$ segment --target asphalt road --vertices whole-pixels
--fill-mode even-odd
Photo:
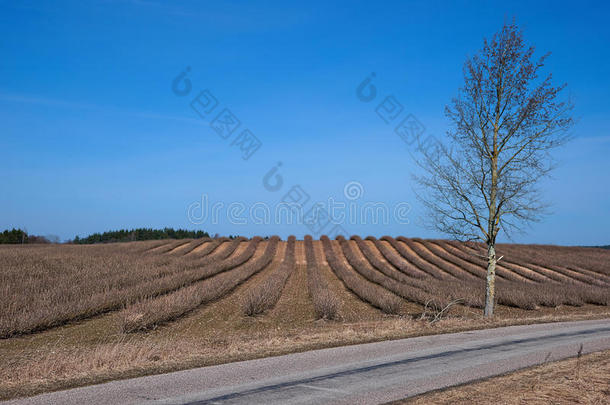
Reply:
[[[584,353],[610,349],[610,319],[600,320],[517,326],[365,344],[320,350],[262,359],[227,364],[114,382],[52,393],[6,402],[6,404],[206,404],[377,404],[399,399],[442,388],[512,371],[541,363],[576,356],[582,343]]]

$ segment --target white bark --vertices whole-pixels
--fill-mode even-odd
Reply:
[[[484,313],[485,317],[492,317],[494,312],[495,292],[495,282],[496,256],[495,247],[493,243],[488,246],[488,259],[487,274],[486,295],[486,299]]]

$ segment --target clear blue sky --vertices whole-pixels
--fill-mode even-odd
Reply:
[[[568,91],[576,103],[576,140],[554,155],[560,160],[553,179],[543,183],[545,197],[552,203],[553,214],[514,239],[519,242],[570,244],[610,244],[610,158],[609,100],[610,90],[610,27],[606,21],[610,7],[603,2],[433,2],[306,2],[296,5],[285,2],[133,1],[0,1],[0,228],[21,227],[35,234],[55,234],[64,239],[115,228],[171,226],[202,229],[223,234],[301,236],[310,231],[303,225],[235,225],[222,220],[217,224],[192,225],[187,218],[187,208],[205,193],[211,202],[277,203],[292,185],[299,184],[316,200],[334,199],[345,201],[344,184],[355,180],[365,188],[361,202],[411,203],[410,224],[346,224],[349,234],[442,237],[417,225],[421,210],[412,192],[411,175],[415,169],[408,146],[375,114],[375,107],[386,95],[392,95],[435,136],[442,136],[449,126],[442,110],[461,85],[463,61],[504,23],[514,17],[539,52],[553,52],[547,66],[558,82],[568,82]],[[247,162],[231,140],[223,140],[188,106],[193,97],[206,88],[219,100],[219,109],[227,106],[263,145]],[[373,71],[378,95],[373,102],[365,103],[356,98],[356,86]],[[172,93],[172,80],[189,65],[192,92],[183,98]],[[266,190],[261,179],[279,161],[284,185],[278,192]]]

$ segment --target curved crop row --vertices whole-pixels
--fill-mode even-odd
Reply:
[[[486,264],[482,262],[477,262],[473,260],[467,260],[463,257],[448,250],[438,243],[419,239],[415,240],[420,243],[433,254],[446,261],[469,272],[470,274],[474,275],[478,278],[486,278]],[[510,279],[512,277],[500,274],[498,270],[496,272],[498,279]]]
[[[166,240],[142,240],[144,241],[122,242],[114,242],[104,243],[104,245],[109,246],[113,245],[117,247],[117,251],[118,250],[124,253],[133,253],[144,254],[169,242]],[[82,246],[98,246],[101,244],[83,244]]]
[[[287,281],[293,272],[296,264],[295,253],[296,238],[293,236],[289,236],[283,260],[278,268],[262,282],[247,293],[243,303],[243,310],[245,315],[250,316],[261,314],[273,308],[280,298]]]
[[[451,251],[446,249],[438,243],[417,239],[417,241],[427,248],[432,253],[452,264],[466,270],[470,273],[477,276],[477,278],[486,278],[486,263],[480,261],[477,265],[473,264],[474,260],[467,260],[463,257]],[[496,269],[496,273],[497,279],[502,279],[523,282],[535,282],[531,279],[509,271],[497,264]]]
[[[210,254],[197,261],[191,262],[184,259],[175,262],[174,266],[168,266],[165,270],[150,278],[141,280],[134,280],[135,282],[124,285],[127,301],[116,305],[123,305],[132,303],[145,297],[151,297],[170,293],[178,289],[209,277],[237,266],[249,259],[255,253],[257,243],[250,243],[241,255],[231,256],[246,238],[237,238],[229,243],[226,249],[215,254]],[[117,309],[116,306],[111,309]]]
[[[520,256],[513,254],[507,255],[503,255],[502,262],[503,265],[508,265],[514,267],[519,267],[524,268],[543,276],[559,284],[572,283],[582,283],[549,267],[536,264]],[[475,247],[464,244],[463,248],[473,252],[477,252]]]
[[[191,242],[191,240],[177,240],[172,242],[171,242],[149,251],[151,253],[158,255],[167,253],[171,253],[173,250],[178,248]]]
[[[213,242],[201,251],[188,256],[189,261],[185,268],[186,270],[201,267],[220,260],[224,260],[233,254],[237,250],[241,243],[247,241],[247,239],[243,237],[239,237],[230,241],[222,240]],[[211,251],[215,253],[214,255],[210,255]]]
[[[539,266],[521,262],[521,259],[511,256],[508,260],[505,256],[502,260],[504,266],[519,266],[531,270],[534,274],[543,275],[548,278],[537,283],[531,283],[501,280],[497,280],[496,296],[499,304],[527,309],[534,309],[539,306],[554,307],[561,305],[580,306],[584,304],[607,305],[610,301],[610,291],[606,288],[574,282],[565,276]],[[456,250],[465,249],[476,252],[473,246],[452,241],[446,242]]]
[[[194,260],[195,259],[200,259],[212,254],[218,252],[220,247],[226,242],[231,241],[227,238],[220,238],[216,239],[213,239],[206,244],[203,248],[199,249],[198,250],[199,246],[188,252],[184,254],[188,255],[188,259]]]
[[[470,254],[464,251],[450,242],[444,241],[442,242],[438,241],[434,241],[429,243],[439,246],[439,249],[443,249],[450,254],[455,256],[464,261],[472,264],[472,265],[480,267],[483,271],[483,277],[486,277],[486,260],[478,255]],[[513,265],[502,260],[502,263],[498,264],[496,273],[503,278],[510,279],[505,273],[514,273],[522,277],[535,282],[545,282],[550,280],[549,278],[538,273],[530,270],[525,271],[516,266]]]
[[[363,240],[358,236],[352,236],[350,239],[355,241],[358,247],[361,251],[364,257],[369,261],[372,266],[385,275],[396,281],[403,282],[407,282],[413,279],[403,273],[394,268],[393,266],[382,260],[378,257],[370,246]]]
[[[167,255],[155,255],[147,256],[144,261],[131,262],[132,256],[118,256],[117,260],[121,261],[123,266],[131,264],[128,272],[116,272],[117,264],[112,262],[113,256],[100,258],[111,262],[107,266],[110,270],[97,272],[95,281],[90,278],[82,290],[77,288],[66,290],[47,287],[47,291],[39,291],[36,298],[49,302],[55,302],[54,306],[40,305],[31,310],[27,307],[2,309],[0,319],[0,339],[18,334],[37,332],[64,324],[68,322],[86,319],[104,313],[114,311],[145,298],[166,294],[240,264],[253,254],[255,247],[247,248],[243,254],[229,260],[226,258],[239,246],[240,240],[232,241],[225,251],[207,256],[208,260],[192,263],[183,258],[173,258]],[[66,281],[61,285],[78,285],[82,278],[77,272],[75,282]],[[95,265],[104,265],[100,262]],[[44,294],[49,294],[48,299]]]
[[[425,278],[430,276],[430,275],[421,270],[408,261],[392,247],[388,247],[384,242],[388,243],[390,242],[378,240],[375,237],[369,236],[365,239],[372,241],[377,249],[388,262],[392,264],[395,268],[405,274],[406,276],[416,278]]]
[[[597,278],[605,284],[610,284],[610,276],[592,270],[586,269],[582,267],[571,265],[570,266],[566,266],[567,269],[575,271],[584,274],[586,274],[594,278]],[[609,257],[609,261],[610,263],[610,259]]]
[[[602,281],[599,276],[595,278],[581,272],[573,270],[559,266],[552,265],[548,265],[548,268],[578,282],[581,282],[587,284],[600,286],[602,285],[606,285],[606,282]],[[533,263],[537,265],[539,264]]]
[[[569,286],[559,286],[555,284],[541,286],[521,281],[510,281],[499,278],[497,282],[498,286],[497,299],[499,304],[528,309],[533,309],[541,305],[554,307],[560,305],[581,305],[585,303],[605,303],[605,297],[600,289],[587,294],[586,290],[579,289],[576,294],[567,294]],[[484,284],[481,280],[453,280],[449,282],[429,278],[425,280],[409,280],[411,285],[420,288],[426,292],[424,296],[426,300],[433,300],[442,304],[458,299],[466,305],[479,308],[483,306]],[[380,277],[376,277],[356,260],[350,260],[351,265],[361,272],[365,270],[368,279],[377,282],[395,293],[411,301],[423,303],[422,295],[411,296],[399,283],[389,283]],[[374,257],[364,253],[367,259]],[[372,264],[375,267],[374,260]]]
[[[151,253],[162,246],[171,244],[173,240],[161,239],[163,240],[144,241],[140,241],[134,242],[133,251],[139,253]],[[121,243],[121,245],[126,245],[125,248],[130,250],[131,243]],[[109,243],[105,245],[110,245]]]
[[[407,276],[393,267],[392,265],[379,259],[373,250],[358,236],[352,236],[351,239],[355,240],[364,257],[372,267],[394,280],[400,283],[423,290],[427,295],[422,295],[405,290],[401,291],[404,287],[396,287],[396,294],[415,302],[425,305],[430,300],[434,300],[437,304],[441,304],[447,300],[439,299],[439,296],[452,296],[451,294],[439,293],[439,287],[443,285],[436,279],[425,273],[417,278]],[[381,247],[390,252],[392,251],[373,237],[367,237],[367,239],[376,242],[375,247]],[[396,259],[396,261],[405,263],[404,259]],[[370,271],[362,269],[370,274]],[[398,254],[391,252],[396,256]],[[424,297],[427,301],[423,301]]]
[[[610,267],[608,263],[610,259],[610,254],[609,250],[591,248],[577,247],[534,245],[498,244],[498,251],[510,257],[518,257],[520,260],[537,264],[543,267],[551,266],[572,267],[583,267],[606,277],[610,277]]]
[[[340,245],[344,255],[351,267],[367,280],[381,286],[395,294],[410,301],[424,305],[432,298],[421,289],[399,282],[376,270],[370,264],[365,258],[357,254],[344,237],[340,236],[337,239]]]
[[[456,278],[464,280],[477,278],[476,273],[474,274],[470,273],[467,269],[462,269],[450,264],[431,253],[423,244],[416,240],[403,237],[398,237],[396,240],[403,243],[425,262]]]
[[[232,269],[248,261],[254,254],[258,245],[263,238],[258,237],[254,237],[247,245],[243,252],[237,254],[233,254],[242,242],[237,240],[231,242],[231,245],[228,250],[230,250],[231,254],[224,253],[218,260],[213,260],[205,266],[197,269],[193,271],[185,272],[184,284],[190,284],[215,275]]]
[[[206,243],[210,243],[212,239],[210,238],[201,238],[199,239],[193,240],[186,248],[182,249],[180,249],[176,252],[175,250],[169,253],[174,254],[180,253],[178,254],[182,255],[185,255],[191,252]]]
[[[165,261],[165,268],[162,270],[147,277],[131,280],[130,283],[123,285],[123,287],[136,287],[141,288],[140,285],[151,285],[144,290],[151,291],[146,295],[155,295],[164,294],[191,282],[198,281],[199,277],[205,277],[210,266],[216,266],[231,256],[237,249],[242,241],[248,240],[243,238],[232,241],[224,250],[211,247],[210,251],[204,256],[197,258],[200,260],[192,260],[191,257],[179,257],[175,260],[171,255],[155,256],[157,261]],[[219,247],[225,241],[219,241]],[[156,283],[159,287],[153,287]]]
[[[332,320],[338,318],[339,314],[340,301],[333,292],[329,289],[327,284],[323,279],[315,253],[311,235],[306,235],[304,240],[305,246],[305,253],[307,265],[307,282],[309,295],[312,301],[316,315],[319,319],[327,319]]]
[[[581,273],[561,267],[553,265],[549,265],[543,266],[535,262],[531,263],[531,267],[542,268],[548,272],[552,271],[553,272],[559,275],[559,277],[565,278],[565,281],[575,283],[579,283],[591,285],[605,285],[605,283],[598,279],[591,278],[591,277]]]
[[[214,301],[226,295],[239,285],[264,268],[272,261],[275,255],[279,241],[279,237],[275,236],[270,239],[262,256],[257,259],[243,263],[229,272],[223,272],[215,276],[193,284],[169,294],[147,300],[141,301],[125,309],[121,314],[121,329],[127,333],[154,328],[159,325],[175,320],[204,304]],[[253,238],[250,244],[258,245],[262,238]]]
[[[339,254],[334,250],[329,238],[324,235],[321,238],[327,262],[339,279],[343,282],[345,286],[363,300],[378,308],[384,312],[390,314],[395,314],[399,312],[402,304],[401,300],[394,294],[380,286],[367,280],[358,274],[347,264],[339,259]]]
[[[432,277],[422,280],[409,280],[409,283],[399,282],[375,270],[365,258],[360,258],[344,238],[338,237],[345,256],[352,267],[368,280],[382,286],[397,295],[409,301],[424,305],[430,302],[434,302],[440,305],[444,306],[450,302],[459,299],[461,303],[474,307],[482,307],[483,304],[481,298],[478,294],[473,294],[473,280],[455,280],[450,283],[444,282],[440,282]]]
[[[604,305],[610,305],[610,293],[607,288],[586,285],[547,283],[518,283],[505,281],[497,283],[496,294],[498,304],[516,307],[524,309],[535,309],[539,306],[552,307],[556,307],[562,305],[577,306],[581,306],[585,304]]]
[[[395,239],[389,236],[383,236],[381,240],[389,242],[392,247],[401,255],[407,260],[413,263],[417,268],[431,276],[438,279],[456,279],[450,274],[445,272],[421,258],[413,252],[409,251],[405,245],[399,242]]]
[[[497,249],[498,254],[504,255],[504,262],[530,269],[537,273],[561,283],[572,282],[599,285],[610,284],[610,278],[607,272],[610,268],[607,264],[610,259],[610,254],[606,253],[606,267],[599,266],[599,258],[604,255],[595,251],[600,249],[595,249],[571,247],[515,245],[500,244]],[[464,249],[475,251],[482,248],[479,244],[462,244]],[[588,269],[584,272],[574,269],[575,263],[584,264]],[[576,262],[574,258],[575,252],[585,250],[587,254],[577,255]],[[593,260],[590,255],[598,258]]]
[[[0,247],[0,338],[36,332],[125,307],[143,300],[170,294],[180,289],[229,270],[263,251],[244,245],[243,240],[213,239],[202,246],[174,249],[185,241],[154,241],[92,245],[69,245]],[[610,266],[610,253],[600,249],[514,245],[499,245],[499,255],[505,255],[498,266],[497,295],[499,304],[525,308],[544,306],[595,304],[606,305],[610,299],[610,279],[606,271]],[[436,298],[456,297],[470,300],[469,295],[484,298],[484,280],[459,280],[445,273],[428,274],[412,264],[416,262],[430,271],[435,267],[420,258],[403,243],[389,238],[364,242],[355,237],[350,246],[359,256],[364,255],[363,266],[383,277],[395,280],[394,291],[399,292],[402,284],[421,289],[424,293]],[[472,249],[481,245],[440,241],[421,241],[428,251],[441,257],[441,247],[448,253],[444,260],[466,269],[481,262]],[[320,301],[339,302],[340,296],[324,299],[331,294],[318,270],[312,241],[310,254],[306,240],[308,286],[317,314],[326,313]],[[336,274],[343,267],[359,283],[369,282],[345,262],[343,255],[332,241],[331,252],[341,264],[329,261]],[[517,274],[525,279],[506,280],[503,272]],[[154,254],[160,248],[175,254]],[[600,262],[606,257],[605,269]],[[346,286],[354,284],[341,279]],[[526,282],[525,277],[536,282]],[[405,298],[407,293],[398,293]]]
[[[166,292],[184,285],[184,274],[190,265],[184,258],[167,255],[150,255],[121,250],[111,244],[78,246],[72,245],[59,246],[47,252],[30,250],[25,259],[20,251],[4,250],[0,276],[0,339],[20,334],[37,332],[118,309],[146,297]]]

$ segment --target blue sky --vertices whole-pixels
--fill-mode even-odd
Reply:
[[[462,64],[481,47],[483,37],[489,37],[513,16],[524,31],[526,39],[541,52],[553,52],[546,66],[557,82],[568,82],[567,92],[576,103],[574,141],[554,154],[560,166],[542,186],[553,213],[513,239],[518,242],[569,244],[610,244],[609,154],[610,30],[606,20],[610,7],[602,2],[344,2],[170,2],[144,1],[0,1],[0,190],[0,228],[21,227],[34,234],[56,234],[63,239],[98,231],[129,227],[185,227],[223,234],[301,236],[310,232],[305,225],[234,223],[221,216],[218,223],[192,223],[187,216],[188,207],[206,196],[210,202],[275,205],[297,184],[315,201],[349,201],[343,193],[346,183],[357,181],[364,191],[357,203],[384,202],[391,208],[402,202],[410,204],[407,223],[370,224],[359,221],[343,226],[349,234],[443,237],[418,225],[422,210],[414,196],[411,175],[416,169],[408,147],[374,111],[377,104],[391,94],[404,106],[403,116],[411,113],[425,126],[427,135],[443,136],[449,125],[442,110],[462,84]],[[214,114],[227,107],[242,123],[229,140],[223,139],[189,107],[191,100],[206,88],[219,102]],[[233,140],[247,127],[263,144],[247,161]],[[356,97],[356,87],[373,72],[377,98],[367,104]],[[186,97],[173,94],[172,81],[188,66],[191,91]],[[279,191],[268,191],[262,178],[280,161],[278,173],[285,182]]]

